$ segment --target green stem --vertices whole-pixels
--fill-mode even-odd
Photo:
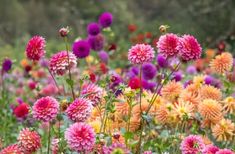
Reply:
[[[59,86],[54,76],[48,67],[47,68],[47,69],[55,84],[58,90],[58,91],[60,95],[60,91]]]
[[[51,132],[50,134],[51,125],[49,121],[48,132],[48,141],[47,154],[50,154],[50,144]]]

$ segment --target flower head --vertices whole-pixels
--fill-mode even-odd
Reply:
[[[91,113],[92,109],[92,102],[87,99],[83,98],[79,98],[74,101],[74,102],[70,104],[66,111],[67,114],[70,119],[75,122],[85,122],[83,121],[87,120]]]
[[[100,33],[100,29],[99,24],[95,23],[91,23],[87,26],[87,30],[88,34],[94,36]]]
[[[170,101],[172,101],[176,100],[179,96],[183,89],[183,85],[179,82],[171,81],[169,82],[165,85],[163,87],[161,91],[162,96],[166,99]]]
[[[25,52],[28,59],[32,60],[37,61],[42,57],[44,56],[45,52],[45,39],[43,37],[39,36],[35,36],[31,38],[28,43],[26,47],[26,51]]]
[[[168,62],[166,58],[166,56],[165,58],[162,54],[158,54],[157,57],[157,62],[160,67],[165,68],[168,66]]]
[[[48,96],[44,97],[43,97],[37,100],[34,104],[32,110],[33,117],[38,120],[40,120],[46,122],[53,120],[57,115],[59,110],[59,104],[55,98]]]
[[[25,103],[22,103],[20,104],[16,107],[14,108],[13,112],[16,117],[21,118],[22,118],[28,115],[29,111],[29,105]]]
[[[67,141],[69,148],[77,152],[87,152],[91,151],[94,146],[95,142],[95,134],[93,129],[90,125],[83,123],[73,123],[65,132],[65,138]]]
[[[203,150],[205,146],[201,137],[196,135],[190,135],[188,136],[181,142],[180,149],[182,152],[182,154],[197,154],[201,152],[203,151],[201,150]]]
[[[108,147],[104,147],[103,150],[103,154],[129,154],[130,152],[126,147],[124,144],[118,143],[113,143],[112,145]]]
[[[128,86],[132,89],[136,89],[140,88],[142,84],[138,77],[133,77],[135,78],[131,78],[128,84]]]
[[[12,144],[14,145],[10,145],[6,147],[0,151],[1,154],[24,154],[21,150],[21,148],[16,144]]]
[[[214,154],[235,154],[234,152],[228,149],[221,149]]]
[[[12,63],[11,59],[7,58],[5,58],[2,64],[2,71],[7,72],[11,69],[12,65]]]
[[[88,41],[90,45],[91,49],[96,50],[94,51],[99,51],[103,49],[104,45],[104,40],[105,42],[104,36],[101,34],[99,34],[95,36],[90,36],[88,37]]]
[[[233,121],[230,120],[222,119],[221,121],[215,124],[216,125],[212,127],[212,132],[214,137],[219,141],[226,141],[231,140],[234,135],[235,135],[234,130],[235,132],[235,124],[231,122]]]
[[[228,96],[230,97],[224,98],[226,99],[222,101],[223,105],[223,110],[227,113],[231,113],[229,114],[235,113],[235,98],[231,97],[233,96]]]
[[[35,152],[40,148],[41,144],[40,136],[39,135],[36,131],[32,131],[27,128],[26,128],[22,130],[21,130],[19,134],[18,139],[19,147],[26,153],[30,153]]]
[[[128,58],[132,64],[142,64],[146,62],[151,62],[154,57],[154,52],[153,48],[149,45],[143,44],[136,44],[136,45],[131,47],[131,49],[129,49],[128,56]]]
[[[92,83],[88,84],[84,84],[82,87],[82,89],[81,93],[83,97],[87,98],[91,101],[93,106],[95,106],[100,102],[102,97],[103,97],[103,89],[100,87]]]
[[[147,80],[150,80],[154,78],[156,74],[157,70],[155,66],[156,65],[154,65],[151,63],[144,63],[142,67],[143,74],[143,78]]]
[[[169,57],[177,55],[179,51],[178,51],[177,47],[179,38],[178,37],[177,35],[170,33],[169,34],[163,35],[160,37],[158,43],[157,41],[157,46],[159,53],[163,54],[165,57]]]
[[[183,35],[179,40],[177,48],[182,59],[188,61],[190,60],[194,60],[200,58],[202,50],[202,49],[196,38],[193,37],[195,36],[187,35]]]
[[[72,47],[73,53],[77,58],[83,58],[87,57],[90,53],[90,46],[88,42],[84,40],[80,40],[75,42],[74,42]]]
[[[76,56],[72,53],[70,51],[67,55],[67,51],[63,51],[59,52],[55,54],[50,58],[49,67],[51,72],[58,75],[63,75],[67,72],[68,68],[74,68],[77,64],[77,60]],[[69,59],[68,57],[69,54]],[[69,65],[68,63],[69,60]]]
[[[229,53],[229,52],[225,52],[220,55],[218,55],[211,61],[210,66],[214,72],[219,73],[217,74],[221,74],[226,73],[226,72],[231,70],[233,65],[233,58],[232,54]]]
[[[202,154],[217,154],[215,153],[220,150],[219,149],[218,147],[211,144],[207,145],[206,145],[202,152]]]
[[[112,22],[113,22],[113,18],[112,14],[108,12],[105,12],[101,14],[99,18],[99,24],[104,28],[111,26]]]
[[[100,51],[98,54],[101,61],[105,63],[109,62],[108,61],[109,56],[107,52],[103,51]]]
[[[222,96],[222,91],[221,93],[220,89],[216,88],[213,86],[207,85],[203,85],[205,86],[202,86],[200,91],[200,95],[202,99],[210,99],[217,100],[217,101],[221,100]]]

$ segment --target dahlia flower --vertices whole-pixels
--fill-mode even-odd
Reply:
[[[98,24],[96,23],[90,23],[89,25],[88,23],[87,30],[88,34],[94,36],[100,33],[100,28]]]
[[[126,147],[124,144],[118,143],[114,143],[110,146],[108,147],[104,146],[106,147],[103,147],[103,154],[117,154],[115,153],[122,154],[129,154],[130,152]]]
[[[70,149],[71,149],[77,152],[90,152],[94,146],[95,144],[95,134],[93,129],[90,125],[83,123],[75,123],[70,126],[70,127],[66,129],[65,134],[65,138]]]
[[[4,60],[2,64],[2,70],[3,72],[7,72],[11,69],[12,65],[12,63],[11,59],[8,58],[4,59]]]
[[[43,37],[39,36],[35,36],[31,38],[28,43],[26,47],[26,51],[25,52],[28,59],[32,60],[37,61],[42,57],[43,57],[46,51],[45,50],[45,39]]]
[[[54,138],[53,140],[52,138],[51,146],[52,154],[58,154],[59,152],[58,153],[59,149],[59,139]]]
[[[109,57],[108,53],[104,51],[100,51],[98,54],[101,61],[105,63],[107,63],[109,58]]]
[[[128,84],[128,86],[132,89],[139,89],[140,88],[142,84],[138,77],[135,77],[131,79],[130,80]]]
[[[211,144],[210,145],[206,145],[202,152],[202,154],[217,154],[215,153],[220,150],[219,149],[218,147]]]
[[[178,42],[179,39],[177,35],[170,33],[165,35],[160,36],[158,43],[157,41],[157,46],[159,53],[160,53],[166,57],[171,57],[177,55],[179,51],[177,48]]]
[[[235,132],[235,125],[231,120],[227,119],[222,119],[221,121],[215,124],[212,128],[212,133],[215,138],[219,141],[225,141],[232,140],[233,136],[235,135],[234,130]]]
[[[201,137],[196,135],[190,135],[188,136],[181,142],[180,149],[182,153],[183,154],[196,154],[201,153],[205,146]]]
[[[179,82],[172,81],[168,82],[166,85],[165,84],[161,90],[161,93],[164,98],[170,101],[172,101],[176,100],[179,96],[183,89],[183,85]]]
[[[87,120],[91,114],[92,108],[92,102],[90,100],[83,98],[79,98],[74,101],[74,102],[70,104],[66,111],[67,114],[70,119],[75,122],[83,122]]]
[[[202,99],[210,99],[217,100],[217,101],[221,100],[222,96],[222,91],[221,93],[220,89],[216,88],[213,86],[207,85],[205,85],[201,87],[200,91],[200,95]]]
[[[168,66],[168,62],[166,58],[167,57],[162,56],[164,55],[158,54],[157,57],[157,59],[156,59],[159,66],[163,68],[166,68]]]
[[[103,35],[101,34],[99,34],[95,36],[89,36],[88,38],[88,42],[90,45],[91,49],[93,49],[95,51],[101,51],[103,49],[105,40]]]
[[[102,13],[99,17],[99,23],[103,28],[110,27],[113,21],[113,17],[111,13],[107,12]]]
[[[70,69],[76,67],[77,63],[77,59],[75,55],[73,53],[69,52],[69,65],[68,62],[68,56],[67,51],[63,51],[59,52],[53,55],[50,59],[49,65],[50,71],[54,74],[60,75],[64,75],[67,71],[70,67]]]
[[[82,87],[81,93],[82,97],[88,98],[92,103],[93,106],[95,106],[100,102],[102,97],[103,97],[103,89],[100,87],[92,83],[88,84],[84,84]]]
[[[146,62],[151,62],[153,60],[154,56],[154,52],[153,48],[149,45],[143,44],[136,44],[136,45],[131,47],[131,49],[129,49],[128,56],[128,60],[133,64],[142,64]]]
[[[38,120],[40,120],[46,122],[53,120],[57,115],[59,111],[59,104],[55,98],[48,96],[44,97],[43,97],[37,100],[34,104],[32,110],[33,117]]]
[[[21,150],[21,148],[16,144],[12,144],[14,145],[10,145],[6,147],[0,151],[0,154],[24,154]]]
[[[142,67],[143,77],[144,79],[149,80],[153,79],[155,77],[157,70],[155,66],[156,65],[154,65],[151,63],[144,63]]]
[[[229,114],[235,113],[235,98],[234,98],[230,96],[231,97],[224,98],[226,99],[222,101],[223,105],[223,110],[227,113],[231,113]]]
[[[27,116],[29,112],[29,108],[30,108],[28,104],[24,103],[19,104],[17,107],[14,108],[13,112],[15,116],[19,118],[23,118]]]
[[[77,58],[83,58],[87,57],[90,53],[90,46],[88,42],[84,40],[80,40],[75,42],[74,42],[72,47],[73,53]]]
[[[18,137],[18,141],[20,149],[25,153],[31,153],[35,152],[40,148],[41,144],[41,140],[39,134],[35,131],[31,131],[27,128],[26,128],[22,130],[21,130]]]
[[[231,151],[233,150],[225,149],[221,149],[214,154],[235,154],[235,152]]]
[[[193,117],[194,105],[188,102],[181,102],[183,101],[176,103],[173,109],[177,117],[181,120],[185,120],[185,118],[191,119],[189,118]]]
[[[217,74],[221,74],[226,73],[226,72],[231,70],[233,65],[233,58],[232,54],[228,52],[225,52],[220,55],[218,55],[211,61],[210,66],[214,72],[219,73]]]
[[[179,40],[177,48],[176,48],[179,52],[180,56],[182,59],[187,61],[192,60],[199,59],[201,56],[202,49],[196,38],[193,37],[195,36],[187,35],[183,35]]]

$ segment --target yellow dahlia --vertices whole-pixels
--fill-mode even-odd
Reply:
[[[210,64],[210,66],[214,72],[219,73],[217,74],[222,74],[226,72],[231,70],[233,65],[233,58],[232,54],[228,52],[225,52],[221,54],[216,56],[215,59],[212,60]]]
[[[204,76],[202,75],[197,75],[199,76],[195,76],[193,79],[193,83],[198,86],[200,87],[204,82]]]
[[[235,134],[235,127],[234,123],[231,122],[233,121],[226,119],[222,119],[221,121],[214,126],[212,128],[212,132],[213,136],[218,140],[216,141],[225,141],[232,140],[232,139]]]
[[[215,123],[219,121],[223,118],[222,109],[222,107],[220,103],[215,100],[210,99],[206,99],[204,100],[199,104],[198,109],[199,112],[204,119],[209,121]]]
[[[183,85],[179,82],[171,81],[169,82],[165,85],[163,87],[161,91],[161,93],[163,97],[164,98],[169,101],[170,101],[174,102],[179,96],[182,90],[183,90]]]
[[[222,99],[222,91],[221,93],[220,89],[214,87],[214,86],[209,85],[205,85],[201,87],[200,91],[200,95],[202,99],[211,99],[216,100],[218,101]]]
[[[223,103],[223,108],[226,113],[230,113],[231,114],[235,112],[235,98],[234,98],[230,96],[230,97],[225,98],[225,100],[221,102]]]
[[[180,120],[184,120],[192,118],[193,116],[194,107],[193,104],[192,104],[188,102],[179,101],[181,102],[175,103],[175,104],[173,108],[174,111],[176,115]]]

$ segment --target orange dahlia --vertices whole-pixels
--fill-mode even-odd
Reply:
[[[174,102],[179,96],[180,94],[183,89],[183,85],[181,83],[173,81],[168,82],[166,85],[164,85],[161,91],[161,93],[164,99],[165,98],[167,100]]]
[[[214,86],[209,85],[205,85],[201,87],[200,91],[200,95],[202,99],[210,99],[217,100],[217,101],[221,100],[222,96],[222,91],[221,93],[220,89],[214,87]]]
[[[213,127],[212,128],[212,132],[213,136],[218,140],[216,141],[227,141],[232,139],[235,134],[235,126],[233,122],[232,124],[232,121],[228,119],[223,119]]]
[[[221,102],[223,103],[223,108],[226,113],[230,113],[231,114],[235,112],[235,98],[234,98],[230,96],[230,97],[225,98],[225,100]]]
[[[219,121],[223,118],[222,109],[222,107],[220,103],[215,100],[210,99],[206,99],[204,100],[199,104],[198,109],[199,112],[205,120],[215,123]]]
[[[179,97],[179,101],[185,102],[189,102],[189,103],[193,104],[194,108],[195,109],[196,109],[201,100],[199,96],[195,94],[193,94],[193,93],[186,90],[186,89],[184,90],[183,90]]]
[[[157,116],[155,116],[157,121],[160,123],[163,123],[164,124],[168,122],[169,121],[170,113],[170,112],[166,105],[161,106],[158,110],[157,108],[156,115]]]
[[[219,73],[217,74],[222,74],[226,72],[231,70],[233,65],[233,58],[232,54],[229,53],[229,52],[225,52],[220,55],[218,55],[211,61],[210,66],[214,72]]]

